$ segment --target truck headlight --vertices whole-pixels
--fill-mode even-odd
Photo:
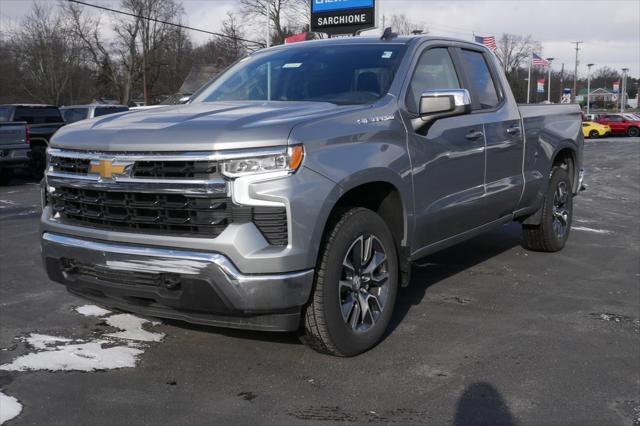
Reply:
[[[224,160],[221,163],[221,171],[223,175],[233,178],[270,172],[279,171],[287,171],[293,173],[300,167],[304,156],[304,150],[302,145],[297,145],[289,147],[280,153],[261,156],[257,156]]]

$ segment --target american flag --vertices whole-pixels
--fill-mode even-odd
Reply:
[[[481,44],[494,51],[497,49],[496,41],[494,36],[482,37],[484,36],[475,36],[475,42]]]
[[[546,60],[534,53],[532,53],[532,65],[535,67],[546,67],[550,65],[549,61]]]

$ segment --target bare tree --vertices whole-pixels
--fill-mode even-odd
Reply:
[[[534,51],[541,53],[542,49],[540,43],[532,39],[531,35],[523,36],[504,33],[498,40],[496,54],[507,76],[513,75],[517,69],[526,64],[528,59]]]
[[[41,3],[33,3],[30,13],[22,21],[18,29],[10,36],[12,48],[21,73],[20,82],[29,96],[41,102],[57,104],[61,102],[63,93],[67,90],[70,79],[81,60],[79,45],[65,29],[62,17]]]
[[[409,35],[415,33],[426,34],[428,33],[428,29],[425,23],[421,22],[413,21],[404,14],[394,14],[390,16],[387,25],[391,27],[393,31],[401,35]]]
[[[267,13],[271,24],[271,40],[272,44],[280,44],[284,43],[284,39],[295,32],[308,30],[309,16],[310,11],[309,0],[240,0],[240,11],[247,19],[249,23],[254,25],[255,29],[265,31],[263,30],[267,17]]]
[[[222,51],[225,65],[232,63],[246,54],[248,50],[247,45],[238,39],[245,38],[241,24],[237,16],[231,12],[228,12],[227,15],[222,24],[222,33],[227,37],[218,37],[217,41]]]

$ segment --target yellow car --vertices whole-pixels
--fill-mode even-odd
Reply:
[[[594,138],[608,136],[611,134],[611,130],[610,126],[597,123],[597,122],[586,121],[581,124],[584,138]]]

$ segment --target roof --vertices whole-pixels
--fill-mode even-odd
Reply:
[[[93,107],[111,108],[120,107],[127,107],[126,105],[114,104],[93,103],[91,104],[69,105],[61,106],[60,109],[78,108]]]
[[[1,106],[27,107],[36,108],[57,108],[57,106],[56,105],[44,104],[40,104],[20,103],[16,103],[12,104],[4,104],[0,105]]]

